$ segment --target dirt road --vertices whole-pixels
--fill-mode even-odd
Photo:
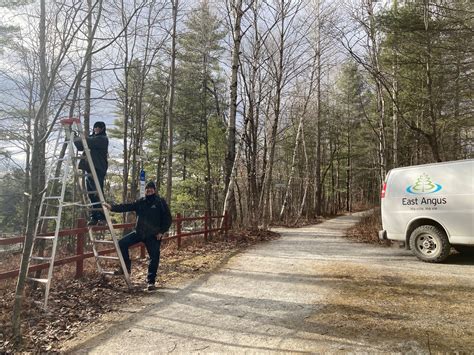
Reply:
[[[64,347],[65,351],[98,353],[117,353],[259,352],[345,352],[349,351],[429,353],[435,351],[474,351],[474,260],[453,254],[445,264],[435,265],[419,262],[407,251],[397,248],[386,248],[351,242],[342,237],[346,229],[356,223],[358,215],[337,218],[315,226],[296,229],[277,229],[283,235],[280,239],[259,245],[230,259],[220,269],[197,280],[171,288],[161,289],[146,299],[147,306],[126,309],[118,316],[110,316]]]

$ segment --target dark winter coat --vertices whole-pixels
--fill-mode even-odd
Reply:
[[[119,204],[112,205],[111,210],[113,212],[126,212],[135,211],[137,215],[136,228],[137,234],[143,239],[156,236],[159,233],[163,233],[167,232],[172,223],[172,219],[170,211],[166,201],[157,195],[142,197],[133,203]]]
[[[109,141],[105,131],[104,131],[97,135],[93,134],[86,138],[87,144],[90,150],[92,160],[98,175],[105,176],[108,168],[108,163],[107,158]],[[86,159],[81,159],[78,166],[79,169],[86,171],[90,173],[91,171],[88,163]],[[84,147],[80,138],[75,138],[74,143],[76,147],[79,151],[83,151]],[[82,154],[85,156],[85,153]]]

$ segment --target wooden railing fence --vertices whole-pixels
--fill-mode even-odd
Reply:
[[[206,242],[212,234],[216,232],[222,232],[226,239],[230,226],[229,216],[226,214],[219,216],[213,216],[208,213],[201,217],[183,217],[178,213],[173,221],[174,227],[174,233],[167,236],[162,239],[163,241],[176,240],[178,249],[181,248],[182,238],[203,235]],[[87,227],[85,219],[77,219],[76,224],[77,228],[71,229],[61,230],[58,235],[59,238],[72,236],[76,236],[76,251],[75,255],[70,256],[55,260],[54,266],[59,266],[75,262],[76,268],[75,278],[79,278],[83,276],[84,268],[84,260],[90,258],[94,257],[93,252],[85,252],[85,247],[87,232]],[[0,238],[0,246],[20,244],[24,242],[25,237],[4,238]],[[190,230],[183,225],[183,222],[190,222],[193,221],[203,221],[204,229],[194,229]],[[0,272],[0,280],[17,277],[19,273],[18,269],[8,271]],[[117,230],[130,229],[134,228],[134,223],[126,223],[124,224],[115,224],[113,229]],[[48,264],[44,263],[29,267],[29,272],[40,270],[48,268]],[[116,249],[107,249],[99,251],[99,254],[104,255],[114,253]],[[223,219],[222,228],[212,228],[214,219],[218,222]],[[143,243],[135,245],[141,247],[141,257],[145,257],[145,249]],[[93,227],[96,232],[107,229],[106,226]]]

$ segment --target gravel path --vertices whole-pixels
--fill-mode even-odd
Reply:
[[[301,353],[312,352],[383,352],[394,351],[424,353],[435,351],[472,351],[474,347],[474,261],[455,255],[446,264],[434,265],[419,262],[407,251],[397,248],[386,248],[351,242],[342,237],[347,229],[357,222],[361,215],[355,214],[330,220],[318,225],[295,229],[274,229],[283,236],[273,241],[261,244],[232,258],[217,271],[199,279],[173,288],[160,289],[150,297],[145,309],[125,309],[120,319],[113,320],[104,331],[91,328],[88,339],[67,352],[104,354],[211,352],[215,353],[244,352],[260,353],[279,352]]]

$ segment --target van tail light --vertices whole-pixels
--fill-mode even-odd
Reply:
[[[381,198],[384,198],[385,196],[387,185],[384,181],[381,192]]]

